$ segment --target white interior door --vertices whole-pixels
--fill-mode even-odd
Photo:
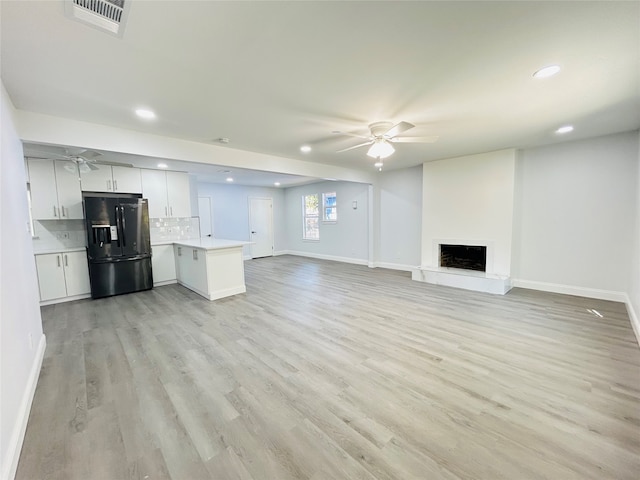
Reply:
[[[250,240],[255,243],[251,245],[251,254],[252,258],[264,257],[273,255],[273,212],[272,205],[273,203],[271,198],[263,198],[249,197],[249,216]]]
[[[200,232],[201,238],[209,237],[213,236],[212,220],[211,205],[211,197],[198,197],[198,209],[200,221]]]

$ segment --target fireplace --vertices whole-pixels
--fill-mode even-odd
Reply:
[[[440,244],[440,267],[462,269],[486,272],[487,246],[467,245]]]

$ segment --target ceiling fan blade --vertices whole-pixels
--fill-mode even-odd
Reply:
[[[102,165],[118,166],[132,168],[134,164],[111,161],[103,160],[92,160],[86,163],[90,164],[94,163]]]
[[[65,155],[37,150],[27,149],[25,148],[24,152],[24,156],[30,158],[38,159],[59,160],[72,160],[72,158]]]
[[[77,154],[77,156],[86,160],[89,160],[94,159],[97,157],[102,156],[102,153],[96,152],[98,151],[89,150],[85,150]]]
[[[360,138],[370,140],[371,138],[372,137],[368,136],[357,134],[346,132],[338,131],[334,131],[331,133],[339,135],[343,135]]]
[[[365,146],[370,145],[374,142],[373,141],[369,141],[364,143],[363,143],[337,151],[336,153],[346,152],[347,151],[361,147]]]
[[[412,123],[402,121],[392,127],[387,131],[382,135],[388,138],[392,138],[414,127]]]
[[[439,136],[427,136],[425,137],[395,137],[390,139],[391,142],[396,143],[432,143],[436,142],[439,138]]]

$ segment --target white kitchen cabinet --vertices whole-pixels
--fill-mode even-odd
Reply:
[[[87,260],[85,252],[81,251],[74,252],[43,254],[39,254],[35,256],[40,294],[40,298],[42,302],[76,296],[90,294],[90,285]]]
[[[141,172],[143,196],[149,200],[149,218],[191,217],[191,202],[189,178],[187,173],[179,172],[168,172],[157,170],[142,169]]]
[[[214,300],[246,292],[244,276],[243,247],[251,242],[216,239],[202,239],[198,240],[181,240],[174,243],[176,259],[177,282],[210,300]]]
[[[80,172],[81,183],[83,191],[124,193],[142,193],[142,186],[140,169],[127,167],[92,164],[95,169]]]
[[[83,219],[82,197],[77,166],[73,161],[29,159],[27,163],[29,174],[32,217],[36,220],[56,220]]]
[[[178,245],[173,246],[175,250],[177,281],[192,290],[208,298],[207,257],[207,250],[196,248]]]
[[[154,286],[162,285],[170,283],[175,283],[177,278],[176,269],[176,265],[173,244],[167,245],[158,245],[152,246],[152,264],[153,280]]]
[[[188,174],[181,172],[166,172],[167,188],[167,194],[169,209],[169,217],[191,217],[191,200],[189,178]]]
[[[167,195],[166,174],[164,171],[143,169],[141,171],[143,197],[148,199],[149,218],[164,218],[169,216],[167,200]]]

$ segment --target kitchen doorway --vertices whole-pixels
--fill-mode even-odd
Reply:
[[[274,246],[273,243],[273,202],[272,198],[267,198],[249,197],[249,217],[250,241],[254,242],[251,246],[251,258],[259,258],[273,255]]]
[[[200,220],[200,234],[201,238],[209,238],[213,237],[213,225],[212,218],[211,197],[198,197],[198,209]]]

